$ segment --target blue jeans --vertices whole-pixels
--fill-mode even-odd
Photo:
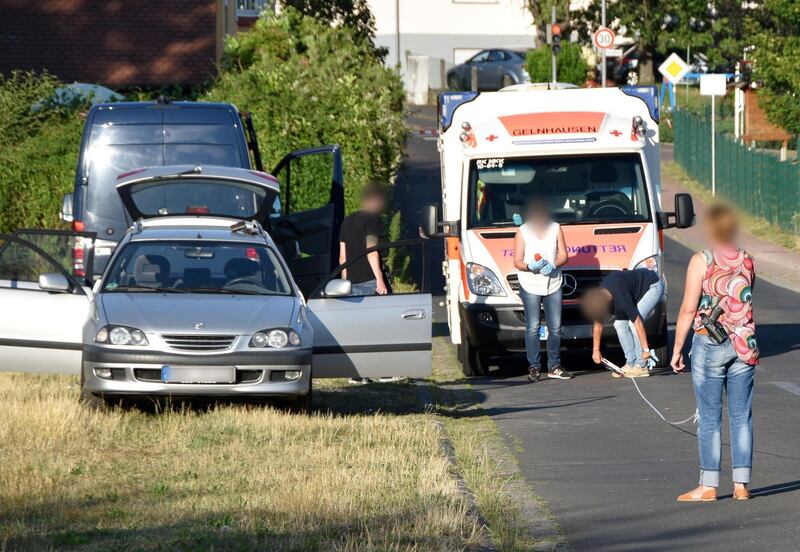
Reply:
[[[375,279],[357,283],[352,283],[351,292],[350,296],[364,296],[375,295],[377,287],[377,280]]]
[[[619,341],[624,353],[627,364],[633,366],[644,366],[645,363],[642,357],[642,346],[632,321],[626,320],[615,320],[614,325]],[[651,285],[649,289],[637,304],[637,308],[642,318],[643,322],[651,315],[663,294],[664,286],[662,279]]]
[[[560,364],[561,325],[562,307],[562,288],[549,295],[543,296],[532,294],[520,287],[520,296],[523,302],[526,323],[525,340],[527,359],[530,365],[540,369],[540,352],[541,348],[539,334],[541,307],[543,303],[548,333],[546,349],[547,351],[548,371]]]
[[[705,335],[694,334],[691,352],[692,378],[699,415],[698,442],[700,461],[700,485],[715,487],[719,486],[721,455],[721,425],[723,388],[727,393],[733,475],[733,483],[749,483],[751,474],[753,441],[752,424],[752,403],[755,366],[749,365],[739,359],[730,340],[718,345]]]

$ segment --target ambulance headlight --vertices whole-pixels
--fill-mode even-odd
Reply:
[[[646,269],[651,270],[657,273],[659,272],[660,262],[659,256],[655,255],[647,258],[638,263],[633,269]]]
[[[480,296],[507,296],[497,276],[489,269],[481,265],[474,263],[467,263],[466,267],[468,288],[471,293]]]

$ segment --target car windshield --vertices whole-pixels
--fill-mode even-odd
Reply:
[[[268,246],[250,243],[190,240],[186,241],[135,241],[127,243],[116,257],[105,279],[103,291],[107,293],[122,292],[138,293],[157,292],[262,295],[289,295],[292,290],[286,274],[275,253]]]
[[[548,203],[555,221],[564,224],[579,224],[617,222],[645,222],[651,220],[644,174],[639,154],[624,154],[517,158],[474,159],[470,164],[468,218],[469,227],[494,227],[515,225],[523,215],[528,199],[533,196],[544,199]]]

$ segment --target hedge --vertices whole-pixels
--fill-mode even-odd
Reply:
[[[585,84],[587,78],[589,67],[583,56],[580,45],[569,42],[562,42],[560,52],[557,57],[557,78],[558,82],[575,84],[581,86]],[[528,52],[526,62],[528,72],[532,82],[552,82],[552,59],[550,46],[543,46]]]
[[[325,144],[341,144],[343,153],[347,212],[357,209],[360,189],[371,179],[388,183],[400,163],[404,144],[403,87],[397,72],[384,66],[372,46],[355,37],[354,31],[344,26],[332,26],[287,7],[280,15],[264,14],[249,31],[228,39],[220,75],[205,98],[210,100],[227,101],[252,114],[266,170],[270,170],[287,151]],[[293,208],[311,208],[324,202],[330,188],[323,167],[311,167],[303,189],[293,186]]]
[[[15,73],[6,78],[0,77],[0,232],[10,232],[19,227],[57,227],[60,223],[58,217],[63,194],[72,190],[83,121],[78,107],[31,109],[50,96],[59,84],[52,76],[27,73]]]

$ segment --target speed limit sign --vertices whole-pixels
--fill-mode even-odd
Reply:
[[[603,50],[610,49],[613,45],[615,40],[615,36],[614,32],[610,29],[606,27],[601,27],[594,33],[593,38],[594,43],[597,48]]]

